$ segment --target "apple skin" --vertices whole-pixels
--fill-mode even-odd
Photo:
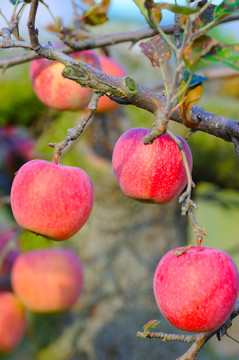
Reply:
[[[115,145],[112,158],[112,164],[115,177],[118,184],[125,195],[129,197],[143,202],[163,204],[168,203],[179,195],[187,183],[187,178],[180,151],[177,145],[170,137],[165,134],[156,139],[153,144],[143,145],[142,138],[151,131],[143,128],[132,128],[123,133],[118,140]],[[178,136],[181,140],[186,153],[190,169],[192,169],[192,157],[190,149],[185,140]]]
[[[227,319],[231,313],[237,300],[239,289],[239,276],[237,268],[231,257],[226,253],[218,249],[203,247],[198,252],[196,247],[192,247],[181,255],[177,256],[173,253],[181,248],[172,250],[165,254],[159,263],[155,271],[153,284],[155,299],[160,310],[167,320],[176,327],[184,331],[197,332],[209,332],[218,329]]]
[[[127,75],[126,71],[122,65],[118,62],[115,60],[103,55],[100,55],[99,58],[101,63],[102,71],[109,75],[120,78],[121,77],[123,77]],[[105,95],[101,97],[100,98],[98,102],[97,113],[108,113],[112,112],[117,108],[119,107],[119,104],[114,101],[113,101],[107,96]]]
[[[59,110],[65,110],[76,111],[85,109],[89,102],[93,93],[91,89],[87,87],[82,87],[76,82],[66,78],[63,78],[62,74],[64,67],[62,63],[55,61],[44,59],[36,59],[31,62],[30,69],[30,76],[33,88],[40,101],[47,106]],[[95,51],[91,50],[83,50],[85,51],[76,52],[69,55],[77,60],[88,64],[100,70],[101,66],[99,58]]]
[[[23,337],[25,332],[26,326],[26,320],[24,311],[23,307],[15,295],[10,292],[4,291],[6,292],[0,292],[0,310],[1,308],[0,315],[0,353],[7,353],[13,350],[19,343]]]
[[[10,281],[10,274],[12,266],[16,259],[19,254],[19,249],[15,248],[17,249],[11,250],[10,250],[4,259],[3,262],[0,267],[0,291],[9,291],[11,290]],[[12,228],[10,228],[0,232],[0,254],[4,249],[7,245],[9,241],[11,241],[14,236],[16,236],[16,229]]]
[[[83,279],[83,270],[82,265],[77,255],[72,251],[68,249],[54,249],[39,249],[26,252],[19,255],[14,264],[12,270],[11,279],[13,291],[26,308],[32,312],[41,313],[53,313],[67,310],[75,304],[79,297],[82,291]]]
[[[68,239],[81,229],[89,217],[93,207],[94,197],[94,189],[90,178],[86,172],[79,167],[66,166],[42,160],[35,159],[24,164],[17,173],[14,179],[11,190],[11,206],[14,217],[17,223],[24,229],[54,240],[59,241]]]

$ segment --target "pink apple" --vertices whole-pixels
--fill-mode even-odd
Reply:
[[[12,186],[11,193],[11,204],[13,214],[17,223],[26,230],[36,233],[51,239],[61,241],[69,238],[81,229],[89,217],[93,206],[94,196],[93,186],[90,178],[86,172],[80,168],[56,164],[43,160],[36,159],[28,162],[22,166],[15,176]]]
[[[18,345],[22,338],[23,338],[26,326],[26,320],[24,310],[22,306],[16,297],[12,293],[8,292],[0,292],[0,353],[7,353],[11,351]]]
[[[10,276],[10,272],[13,264],[19,254],[19,249],[18,251],[17,245],[15,249],[10,249],[7,253],[0,267],[0,291],[11,290],[10,281],[9,282]],[[2,256],[2,251],[4,251],[7,245],[8,246],[9,246],[9,242],[16,236],[16,229],[12,228],[8,228],[10,229],[2,230],[0,233],[0,256]]]
[[[82,87],[77,83],[69,79],[63,78],[62,73],[64,66],[62,63],[55,61],[44,59],[36,59],[31,62],[30,71],[30,77],[35,92],[40,101],[47,106],[59,110],[70,110],[74,111],[79,110],[83,110],[88,104],[91,98],[92,93],[93,93],[91,89]],[[96,68],[101,69],[101,66],[99,58],[95,51],[91,50],[84,50],[86,51],[76,52],[69,55],[77,60],[88,64]]]
[[[99,56],[101,64],[102,70],[102,71],[109,75],[120,78],[126,76],[126,71],[122,65],[118,62],[115,60],[111,58],[106,56],[101,55]],[[108,113],[113,111],[120,105],[114,101],[111,100],[108,96],[104,95],[99,99],[98,103],[97,112],[100,113]]]
[[[143,128],[132,128],[123,133],[117,142],[114,148],[112,160],[113,169],[117,182],[124,194],[131,198],[144,202],[164,204],[172,200],[180,194],[187,183],[187,178],[180,151],[175,142],[168,136],[164,134],[155,140],[153,144],[143,145],[142,138],[151,131]],[[182,142],[189,164],[191,170],[192,168],[192,157],[190,149],[185,140],[178,136]]]
[[[76,254],[71,250],[60,248],[62,249],[49,249],[33,250],[19,255],[12,269],[12,274],[11,278],[13,290],[17,296],[27,309],[33,312],[44,313],[57,312],[69,309],[76,303],[82,291],[83,275],[82,265]]]
[[[178,248],[170,251],[160,260],[155,272],[153,287],[156,301],[162,313],[169,322],[181,330],[195,332],[208,332],[218,329],[227,319],[231,313],[237,300],[239,289],[239,276],[237,268],[234,262],[230,256],[224,252],[214,248],[201,247],[200,251],[197,251],[197,247],[192,247],[181,255],[176,256],[175,251],[182,248]]]

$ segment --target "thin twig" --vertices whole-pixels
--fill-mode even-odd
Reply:
[[[68,135],[61,141],[57,143],[51,143],[47,144],[55,149],[53,153],[56,165],[58,162],[58,160],[62,153],[64,149],[68,146],[71,141],[75,141],[83,132],[86,126],[92,118],[97,108],[97,104],[101,94],[97,93],[93,93],[91,100],[88,106],[88,110],[89,109],[83,117],[80,123],[73,128],[69,129],[68,130]]]
[[[144,332],[138,332],[136,337],[145,338],[159,338],[163,341],[180,341],[188,343],[192,343],[192,345],[183,355],[175,360],[195,360],[196,356],[205,344],[207,342],[215,335],[217,335],[219,341],[222,336],[226,335],[227,331],[230,326],[233,319],[239,315],[239,300],[238,300],[231,314],[228,319],[220,328],[210,332],[206,333],[201,333],[194,335],[181,335],[169,334],[161,332],[152,332],[152,333],[148,331]]]

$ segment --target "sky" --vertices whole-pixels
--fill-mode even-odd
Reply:
[[[135,22],[139,22],[139,25],[134,28],[136,29],[140,27],[147,26],[147,24],[143,16],[135,4],[133,0],[111,0],[111,4],[108,16],[112,20],[118,18],[130,20],[135,23]],[[45,0],[55,17],[60,17],[64,20],[63,25],[68,27],[71,23],[72,15],[72,8],[70,0]],[[41,31],[40,35],[48,36],[49,33],[44,30],[45,25],[53,22],[51,17],[49,13],[45,7],[40,3],[37,15],[36,24],[37,28]],[[13,10],[13,6],[9,0],[0,0],[0,9],[3,14],[9,19]],[[169,12],[165,10],[163,17],[162,24],[169,23],[173,23],[173,15]],[[29,8],[29,4],[24,12],[21,22],[22,24],[26,24],[28,18]],[[0,14],[0,28],[7,25],[6,24],[2,16]],[[212,3],[217,4],[222,2],[222,0],[214,0]],[[186,0],[179,0],[179,3],[184,4]],[[169,0],[166,2],[171,2],[174,0]],[[234,30],[235,26],[236,25],[232,25]],[[237,24],[237,31],[238,29],[238,21]],[[235,32],[239,35],[238,31]],[[24,25],[24,30],[26,27]],[[78,0],[78,4],[80,1]]]
[[[136,18],[143,21],[143,17],[134,2],[130,0],[111,0],[111,4],[109,12],[109,17],[117,17],[126,15],[130,17]],[[51,10],[55,17],[59,16],[64,17],[66,22],[70,22],[72,15],[72,9],[71,4],[69,0],[44,0],[49,6]],[[50,15],[42,4],[39,5],[38,20],[40,24],[45,23],[48,21],[51,21]],[[0,0],[0,10],[6,15],[10,14],[13,8],[13,6],[9,0]],[[4,25],[3,17],[0,17],[0,26]],[[26,9],[26,16],[28,16]]]

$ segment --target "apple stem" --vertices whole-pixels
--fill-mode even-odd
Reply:
[[[55,164],[58,165],[59,163],[59,159],[57,155],[54,156],[55,162]]]
[[[201,243],[203,238],[201,237],[203,236],[201,236],[197,238],[197,250],[198,252],[201,251]]]

